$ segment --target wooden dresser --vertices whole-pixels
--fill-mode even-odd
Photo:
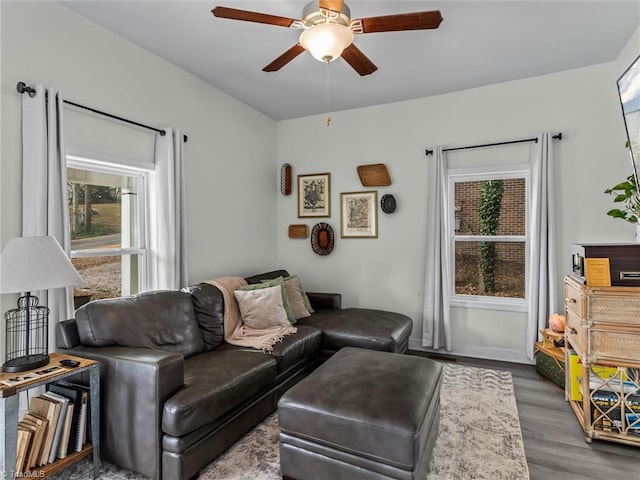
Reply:
[[[589,287],[567,276],[564,282],[565,312],[566,318],[565,336],[567,345],[565,394],[583,428],[587,443],[596,438],[640,446],[640,287]]]

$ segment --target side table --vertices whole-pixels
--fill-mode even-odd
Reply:
[[[0,383],[0,478],[8,479],[20,475],[15,469],[17,449],[17,436],[19,409],[19,393],[39,386],[58,381],[70,376],[88,372],[90,377],[90,411],[92,444],[84,445],[82,450],[68,455],[64,458],[38,468],[37,473],[37,478],[44,478],[93,453],[93,477],[97,478],[101,464],[100,455],[100,388],[99,365],[97,361],[58,353],[49,353],[50,360],[48,365],[34,370],[17,373],[0,373],[0,381],[9,380],[18,377],[27,377],[36,372],[41,372],[53,367],[61,367],[60,360],[69,359],[79,361],[80,365],[76,367],[65,367],[48,375],[27,380],[16,385],[10,386]]]

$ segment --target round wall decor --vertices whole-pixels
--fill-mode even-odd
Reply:
[[[335,235],[332,227],[326,223],[318,223],[313,228],[311,232],[311,244],[313,251],[317,254],[322,256],[330,254],[334,247]]]
[[[386,194],[382,196],[381,201],[381,208],[384,213],[389,214],[393,213],[396,209],[396,201],[393,195],[389,194]]]

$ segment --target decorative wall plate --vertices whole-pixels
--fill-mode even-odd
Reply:
[[[322,256],[330,254],[334,247],[335,235],[332,227],[326,223],[318,223],[313,228],[311,234],[311,244],[313,251],[317,254]]]
[[[284,163],[281,168],[281,193],[286,196],[291,194],[292,190],[292,168],[290,164]]]
[[[393,195],[389,194],[386,194],[382,196],[381,201],[381,208],[384,213],[389,214],[393,213],[396,209],[396,201]]]

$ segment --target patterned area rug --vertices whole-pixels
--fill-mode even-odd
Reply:
[[[445,373],[441,394],[441,420],[428,476],[428,480],[481,479],[528,480],[529,476],[512,380],[510,372],[459,366],[445,363]]]
[[[427,480],[469,480],[473,479],[510,480],[525,480],[529,477],[511,376],[509,372],[461,366],[453,364],[444,364],[444,376],[441,394],[441,421]],[[200,478],[204,480],[280,480],[277,417],[274,413],[201,472]],[[76,480],[89,478],[91,469],[89,461],[85,460],[50,478]],[[105,463],[100,478],[104,480],[144,480],[143,476],[118,469]]]

